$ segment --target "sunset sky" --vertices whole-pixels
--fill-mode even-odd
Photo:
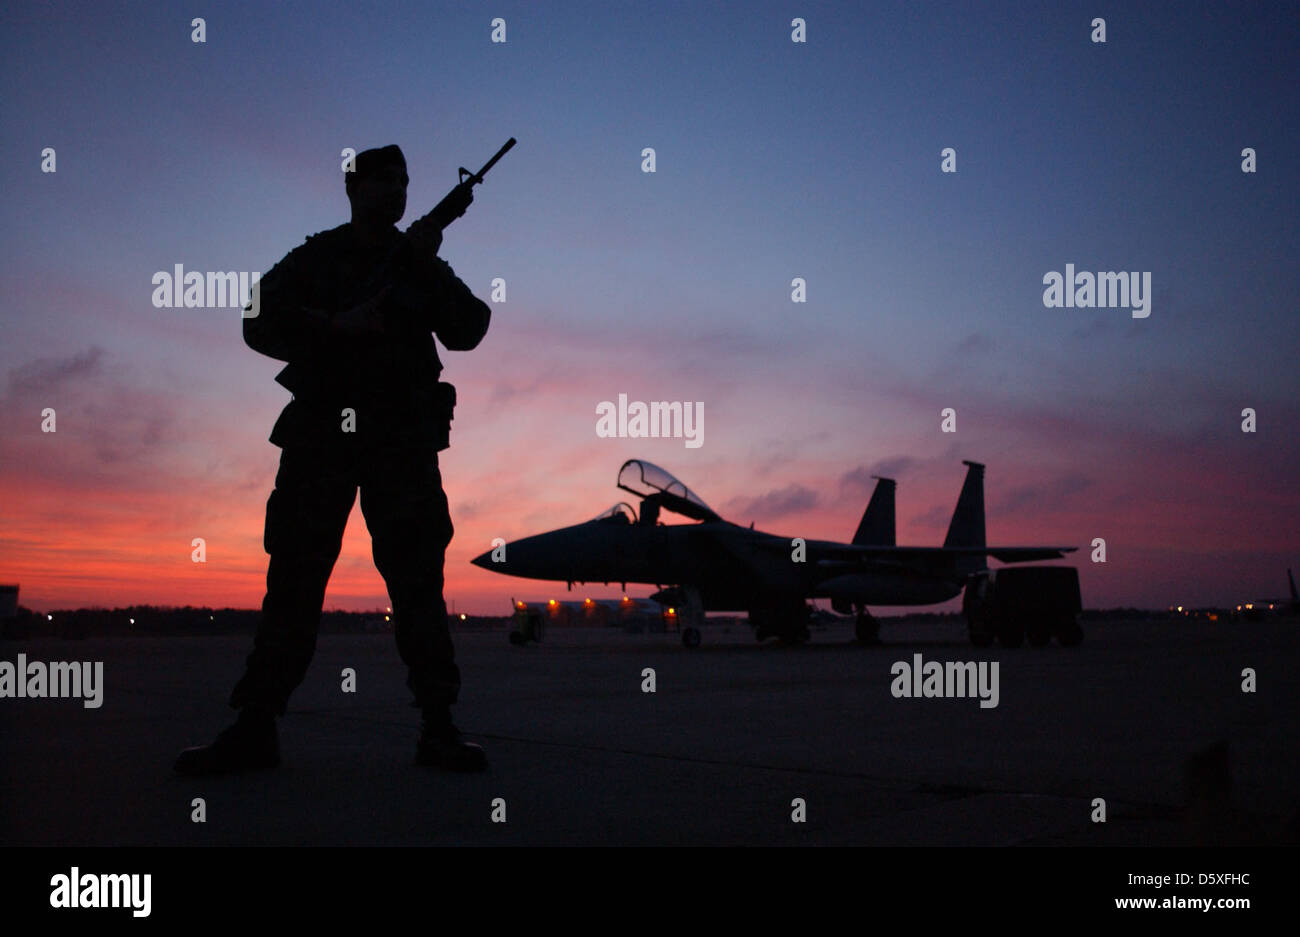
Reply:
[[[447,555],[447,599],[460,611],[504,615],[508,599],[557,597],[565,587],[495,576],[468,563],[491,544],[588,519],[624,497],[613,485],[623,460],[639,456],[671,470],[727,519],[788,536],[849,539],[878,473],[897,477],[899,543],[941,543],[969,459],[985,462],[989,543],[1074,545],[1088,607],[1228,604],[1286,593],[1286,567],[1300,565],[1299,188],[1300,34],[1292,5],[833,4],[787,3],[200,4],[10,3],[0,15],[4,87],[3,339],[0,352],[0,582],[21,584],[20,603],[41,609],[136,603],[257,607],[264,589],[263,517],[280,453],[266,438],[289,393],[272,381],[282,364],[243,345],[239,309],[153,308],[155,271],[265,271],[308,235],[348,220],[339,151],[399,143],[411,175],[406,226],[513,135],[518,141],[447,234],[441,254],[482,299],[501,276],[509,293],[476,351],[441,353],[460,400],[443,471],[457,533]],[[1069,264],[1086,271],[1150,271],[1154,288],[1148,319],[1121,308],[1045,308],[1042,277]],[[703,402],[705,440],[597,438],[596,405],[623,392],[631,399]],[[354,508],[326,607],[367,610],[388,604],[359,508]],[[1105,537],[1108,563],[1090,563],[1087,546]],[[807,304],[791,303],[792,278],[807,280]],[[957,433],[939,432],[943,408],[957,410]],[[1094,16],[1106,17],[1107,42],[1089,41]],[[807,20],[807,43],[791,42],[792,17]],[[56,149],[57,173],[40,172],[42,148]],[[942,148],[956,149],[957,173],[940,172]],[[491,18],[506,19],[507,42],[491,43]],[[206,18],[206,44],[190,41],[194,15]],[[191,562],[192,538],[206,539],[207,563]],[[1244,147],[1257,151],[1258,172],[1241,172]],[[656,149],[656,173],[642,173],[642,148]],[[41,432],[43,408],[57,411],[57,432]],[[1257,411],[1257,432],[1241,432],[1245,407]]]

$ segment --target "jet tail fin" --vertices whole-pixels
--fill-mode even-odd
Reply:
[[[944,543],[944,547],[975,547],[982,548],[986,545],[984,497],[983,481],[985,465],[971,461],[963,460],[968,470]],[[963,573],[974,573],[986,568],[987,564],[985,557],[981,555],[964,558],[958,561]]]
[[[896,482],[891,479],[875,476],[878,482],[851,542],[855,545],[870,546],[896,546],[895,508],[895,494]]]

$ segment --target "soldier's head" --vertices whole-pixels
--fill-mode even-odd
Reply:
[[[408,178],[404,156],[398,146],[390,145],[385,147],[366,150],[356,155],[354,172],[344,172],[346,193],[351,204],[353,222],[371,226],[396,224],[405,213]]]

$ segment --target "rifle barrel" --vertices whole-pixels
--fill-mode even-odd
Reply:
[[[517,143],[516,139],[512,136],[503,146],[480,170],[474,177],[477,181],[481,182],[483,177],[496,163],[503,156]]]

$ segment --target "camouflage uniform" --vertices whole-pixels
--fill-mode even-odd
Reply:
[[[246,670],[229,701],[238,710],[252,705],[283,714],[289,696],[303,678],[314,651],[326,586],[341,547],[342,535],[358,489],[376,566],[385,580],[391,600],[397,643],[417,704],[427,710],[455,703],[460,684],[443,596],[444,554],[453,532],[438,464],[438,452],[446,448],[455,389],[437,380],[442,368],[431,331],[451,350],[474,349],[487,330],[490,311],[440,258],[416,256],[410,241],[393,227],[387,244],[363,247],[350,223],[310,237],[260,279],[259,315],[243,319],[244,339],[251,348],[288,364],[275,379],[295,395],[276,422],[269,441],[282,448],[279,470],[267,506],[264,546],[270,556],[263,612]],[[387,256],[386,281],[395,285],[384,306],[384,334],[344,335],[331,329],[332,316],[375,293],[374,275]],[[354,412],[355,432],[344,431],[346,407]]]

